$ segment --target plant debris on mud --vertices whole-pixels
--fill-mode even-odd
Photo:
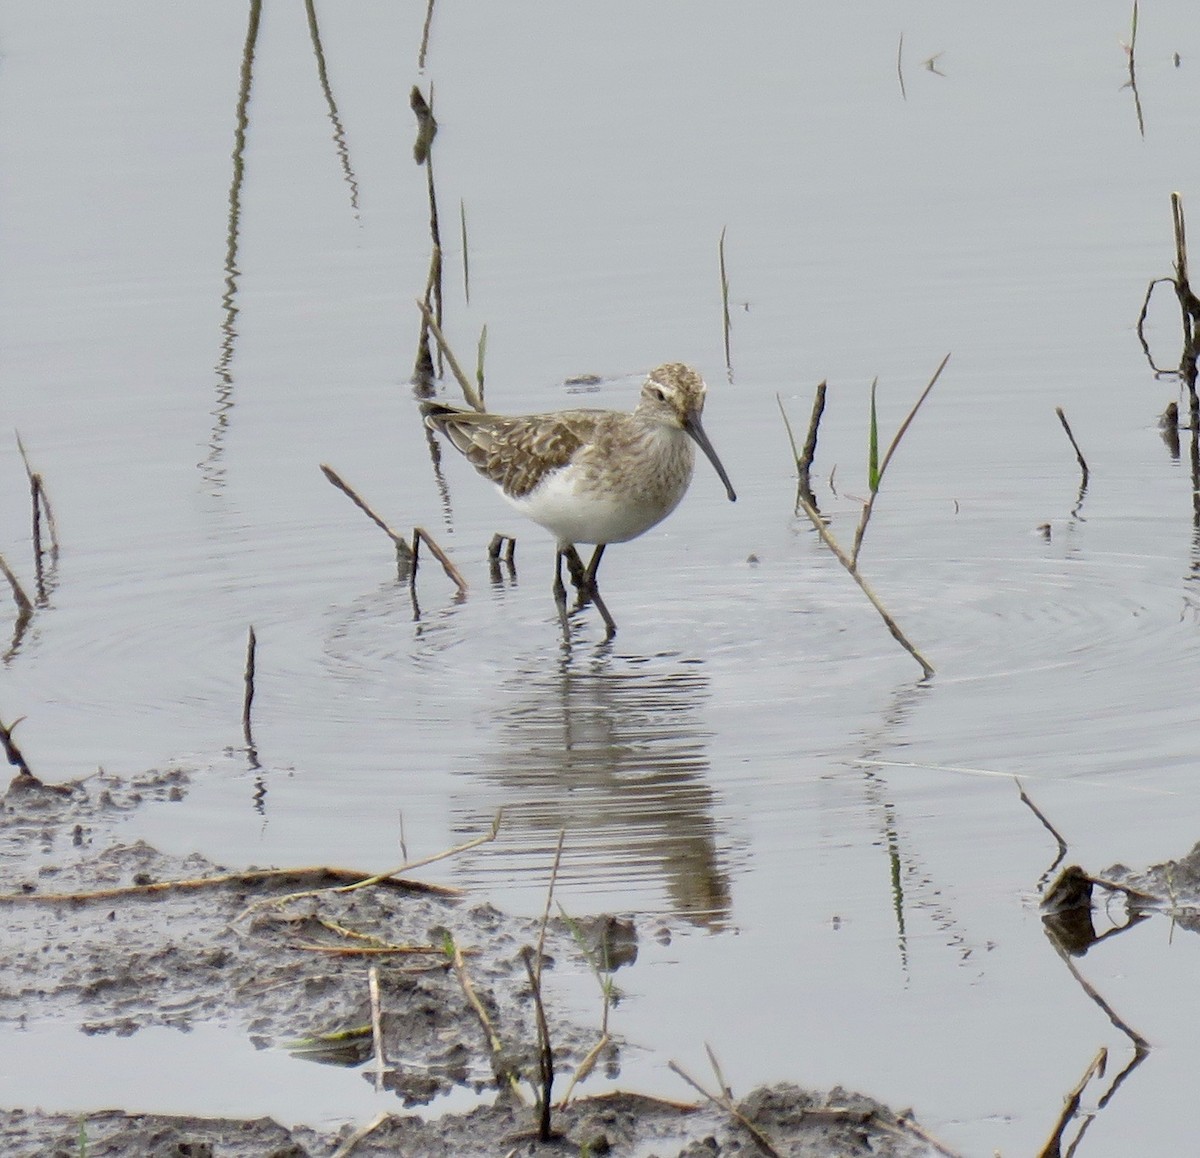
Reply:
[[[627,1093],[577,1099],[553,1112],[554,1139],[536,1142],[534,1107],[516,1100],[517,1079],[538,1074],[536,1014],[522,954],[543,939],[543,966],[600,954],[597,944],[619,944],[627,958],[637,953],[633,924],[606,917],[577,922],[518,918],[416,882],[391,880],[354,890],[341,889],[355,876],[339,870],[228,871],[201,856],[171,857],[141,842],[121,843],[113,823],[146,800],[181,799],[190,781],[186,771],[175,769],[127,781],[102,774],[56,789],[19,775],[0,802],[0,911],[7,951],[0,959],[0,1021],[68,1020],[88,1034],[132,1034],[147,1026],[222,1025],[244,1030],[259,1047],[288,1048],[319,1060],[357,1066],[394,1093],[400,1104],[373,1123],[330,1132],[262,1120],[217,1120],[99,1110],[82,1116],[55,1113],[53,1106],[0,1109],[0,1139],[5,1156],[254,1156],[587,1154],[689,1156],[764,1153],[750,1126],[783,1156],[905,1156],[935,1152],[912,1123],[868,1099],[838,1090],[820,1095],[785,1085],[755,1091],[729,1111],[708,1102],[693,1107]],[[566,1076],[598,1045],[598,1028],[574,1025],[550,1009],[555,1067]],[[431,1121],[405,1110],[465,1085],[495,1102]],[[618,1066],[618,1043],[608,1042],[599,1056],[611,1075]],[[473,1008],[454,960],[456,950],[481,1010]],[[380,999],[373,1014],[368,978],[377,969]]]

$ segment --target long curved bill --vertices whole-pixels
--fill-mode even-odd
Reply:
[[[683,424],[684,430],[697,444],[712,464],[726,488],[729,501],[735,502],[737,497],[726,472],[716,452],[703,429],[700,419],[698,415],[689,415]]]

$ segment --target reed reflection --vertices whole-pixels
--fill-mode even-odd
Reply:
[[[538,884],[546,880],[559,832],[567,829],[559,880],[619,890],[652,882],[666,890],[672,912],[699,926],[720,926],[730,913],[729,877],[712,813],[715,795],[708,783],[709,761],[702,709],[710,680],[699,663],[660,658],[646,659],[565,652],[554,667],[528,666],[505,683],[499,708],[499,746],[482,774],[501,789],[496,802],[504,807],[504,821],[498,838],[474,868]],[[478,812],[465,820],[462,828],[477,831],[492,819]]]

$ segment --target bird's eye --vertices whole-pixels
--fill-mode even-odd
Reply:
[[[661,402],[665,402],[665,393],[659,386],[653,386],[650,391],[651,395],[659,401]]]

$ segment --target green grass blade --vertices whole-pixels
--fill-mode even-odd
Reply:
[[[881,479],[879,463],[878,433],[876,399],[877,379],[874,379],[871,386],[870,405],[869,452],[868,474],[869,488],[872,493],[877,492]]]

